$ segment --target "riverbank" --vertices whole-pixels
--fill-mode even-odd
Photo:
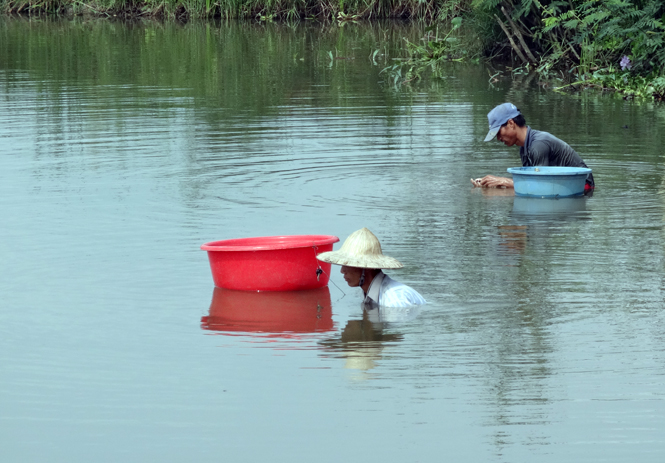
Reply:
[[[628,98],[645,98],[663,99],[665,95],[665,26],[662,19],[665,14],[665,2],[661,0],[644,4],[638,2],[607,0],[592,1],[572,0],[566,4],[546,5],[528,0],[521,0],[513,4],[498,3],[494,0],[477,0],[461,11],[460,16],[451,21],[446,31],[432,35],[431,28],[419,43],[407,43],[407,54],[400,67],[394,67],[388,72],[405,74],[408,81],[421,77],[429,69],[436,75],[436,68],[439,62],[481,57],[488,60],[510,61],[511,72],[536,74],[551,87],[561,91],[590,87],[619,93]],[[470,24],[461,36],[450,36],[463,22]],[[476,37],[479,49],[473,49],[463,37]]]
[[[76,0],[1,0],[0,10],[6,14],[34,15],[87,16],[133,18],[151,18],[184,20],[193,19],[256,19],[264,21],[289,21],[307,19],[334,20],[367,20],[392,18],[411,19],[415,18],[428,21],[440,21],[459,11],[463,2],[458,3],[447,0],[431,0],[427,1],[407,0],[281,0],[276,2],[257,0],[152,0],[136,1],[94,0],[83,2]]]
[[[405,0],[283,0],[276,2],[257,0],[152,0],[136,1],[96,0],[85,2],[74,0],[0,0],[0,12],[29,16],[53,15],[66,17],[85,16],[120,18],[150,18],[185,21],[192,19],[251,19],[263,22],[312,20],[337,21],[341,24],[351,21],[396,18],[423,21],[425,32],[419,41],[406,41],[402,60],[386,69],[395,83],[415,81],[431,71],[434,76],[440,76],[438,65],[446,61],[478,60],[510,62],[511,72],[534,72],[551,87],[563,91],[592,87],[619,93],[627,98],[665,98],[665,26],[662,20],[665,10],[665,0],[660,0],[644,5],[636,1],[601,0],[592,2],[572,0],[565,5],[547,5],[529,0],[519,0],[514,4],[498,3],[494,0],[435,0],[427,1]]]

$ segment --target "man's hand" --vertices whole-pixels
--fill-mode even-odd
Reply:
[[[488,175],[482,178],[471,179],[471,183],[476,187],[491,188],[513,188],[513,180],[509,178],[490,175]]]

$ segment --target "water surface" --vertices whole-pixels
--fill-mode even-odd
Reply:
[[[492,85],[483,66],[450,66],[443,80],[395,88],[381,71],[399,56],[403,37],[417,38],[419,27],[400,24],[175,24],[6,20],[0,22],[1,268],[0,355],[0,457],[7,462],[162,461],[434,461],[443,457],[455,461],[659,461],[665,450],[665,320],[663,314],[663,107],[593,93],[559,95],[536,82],[504,78]],[[375,231],[386,253],[402,261],[406,268],[387,273],[419,290],[429,302],[417,316],[376,320],[361,311],[359,290],[347,287],[334,266],[330,287],[320,293],[270,301],[229,299],[214,289],[202,243],[225,238],[289,234],[334,234],[342,239],[363,226]],[[570,143],[593,170],[598,187],[592,198],[546,203],[472,189],[468,179],[519,165],[517,149],[482,141],[487,130],[486,112],[504,100],[518,104],[532,127],[549,131]],[[244,306],[255,308],[243,319]]]

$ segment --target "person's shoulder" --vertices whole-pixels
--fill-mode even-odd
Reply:
[[[389,279],[381,297],[381,305],[396,307],[403,307],[411,305],[418,305],[426,303],[425,299],[414,289],[409,286],[391,279]]]
[[[391,278],[387,275],[385,275],[382,283],[383,291],[387,293],[387,292],[394,293],[399,293],[407,291],[412,290],[412,288],[398,281]]]
[[[540,151],[544,149],[549,148],[548,140],[551,135],[547,132],[536,130],[529,127],[528,140],[528,151],[531,153]]]
[[[567,145],[565,142],[548,132],[531,129],[531,137],[529,147],[529,152],[546,153],[563,145]]]
[[[550,133],[545,131],[540,130],[530,129],[530,140],[532,144],[535,143],[542,143],[553,138],[557,138]]]
[[[554,135],[548,132],[531,129],[532,133],[532,143],[536,142],[541,143],[568,144],[562,140]]]

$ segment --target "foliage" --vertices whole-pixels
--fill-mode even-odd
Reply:
[[[646,76],[632,73],[628,70],[623,71],[617,68],[610,66],[610,67],[597,70],[591,73],[582,75],[583,79],[560,87],[556,87],[555,90],[562,90],[570,88],[579,88],[596,87],[606,91],[615,91],[623,94],[624,99],[641,98],[653,98],[661,100],[665,99],[665,77],[659,75],[653,72]]]
[[[425,19],[430,25],[421,41],[405,41],[406,58],[384,70],[398,81],[411,80],[430,70],[435,75],[440,75],[440,65],[445,62],[478,57],[482,52],[487,58],[504,57],[517,59],[519,68],[536,71],[543,78],[564,76],[587,85],[599,86],[637,96],[650,93],[660,98],[664,92],[661,82],[665,75],[665,0],[0,0],[0,8],[7,13],[40,14],[86,14],[100,16],[148,16],[183,19],[196,18],[253,18],[263,23],[280,20],[325,19],[336,21],[341,26],[360,20],[387,18]],[[465,31],[460,31],[463,17]]]
[[[665,0],[516,0],[515,4],[508,0],[473,0],[473,9],[494,15],[497,25],[497,37],[503,37],[498,48],[517,54],[524,63],[534,67],[540,73],[565,70],[578,81],[624,92],[629,95],[653,94],[657,96],[663,94],[659,79],[665,74]],[[630,63],[629,69],[621,66],[621,62]]]
[[[458,9],[459,3],[466,0],[0,0],[0,10],[12,14],[16,13],[32,15],[43,14],[64,14],[106,16],[159,17],[184,19],[193,18],[237,18],[256,19],[260,21],[282,20],[319,19],[338,20],[342,22],[364,19],[397,18],[415,18],[429,21],[442,20],[453,16]]]
[[[443,71],[442,64],[450,62],[458,62],[478,59],[482,49],[478,43],[470,43],[477,37],[467,31],[462,30],[463,17],[455,17],[446,25],[433,25],[426,28],[423,36],[416,42],[405,39],[407,58],[398,59],[397,63],[384,69],[381,73],[387,73],[394,84],[405,83],[420,79],[428,72],[435,77],[443,77]]]
[[[586,73],[594,66],[609,66],[618,62],[621,56],[631,55],[633,62],[637,63],[636,71],[650,72],[654,70],[665,71],[665,46],[664,38],[665,28],[662,21],[663,9],[663,1],[648,2],[641,8],[630,0],[580,0],[573,2],[574,8],[563,11],[559,2],[554,2],[544,11],[542,35],[552,32],[561,44],[564,40],[581,50],[580,57],[581,72]]]
[[[415,59],[427,65],[439,62],[443,60],[454,60],[458,59],[465,54],[465,50],[459,46],[459,38],[452,35],[461,25],[463,19],[458,17],[451,20],[451,26],[447,33],[443,36],[439,38],[439,30],[437,26],[431,26],[426,29],[426,34],[421,40],[422,44],[418,44],[405,39],[407,45],[407,49],[411,57],[411,60]]]

